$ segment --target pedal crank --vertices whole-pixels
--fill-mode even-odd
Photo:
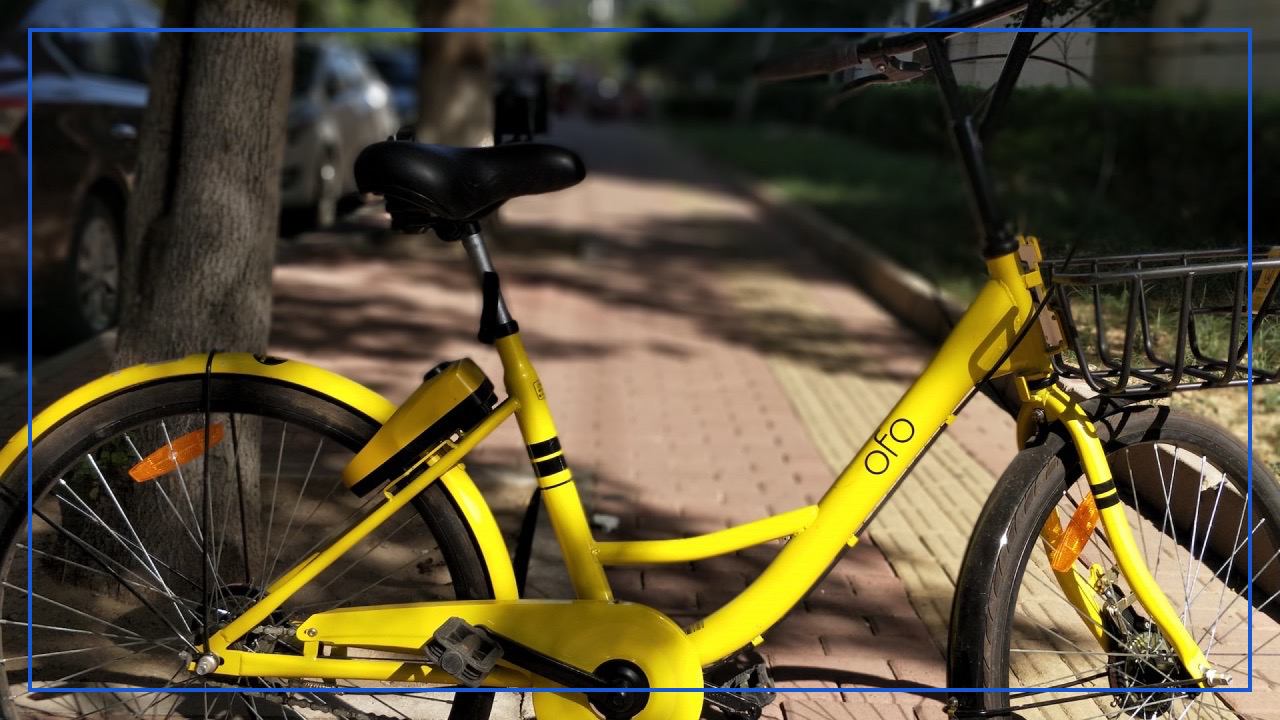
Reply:
[[[329,675],[305,670],[306,659],[297,661],[296,677],[329,677],[349,665],[351,674],[376,679],[406,672],[359,658],[334,659],[341,654],[360,655],[355,649],[412,654],[420,658],[414,671],[429,684],[473,683],[485,687],[560,687],[564,691],[533,693],[534,713],[559,720],[597,720],[601,715],[622,720],[697,720],[704,705],[702,692],[661,692],[667,688],[704,688],[704,675],[688,633],[658,610],[634,603],[598,600],[469,600],[342,608],[314,614],[299,623],[294,636],[304,647],[311,642]],[[232,672],[244,667],[254,671],[252,656],[228,664]],[[631,692],[604,692],[602,688],[639,689]]]
[[[457,617],[452,617],[437,629],[424,649],[428,662],[453,676],[466,686],[473,688],[479,687],[504,654],[503,648],[493,636],[482,627],[476,627]]]
[[[742,670],[719,685],[708,682],[705,698],[707,704],[726,716],[746,720],[758,720],[764,709],[776,699],[775,685],[769,673],[765,661],[752,650],[744,655],[740,655],[725,664],[741,666],[744,659],[748,664]]]
[[[424,651],[430,663],[453,676],[468,687],[479,687],[501,658],[512,665],[565,687],[585,689],[596,688],[648,688],[648,681],[643,671],[633,663],[617,659],[605,661],[592,673],[539,651],[481,625],[473,625],[458,617],[451,617],[436,630]],[[629,720],[641,712],[648,703],[649,694],[644,692],[586,692],[589,702],[608,720]]]

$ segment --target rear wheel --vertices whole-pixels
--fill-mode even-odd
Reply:
[[[181,655],[204,628],[206,583],[211,599],[208,623],[215,628],[226,623],[290,567],[337,534],[379,498],[357,499],[339,482],[339,471],[378,428],[376,421],[306,390],[258,378],[213,376],[208,452],[201,454],[206,430],[202,378],[177,378],[141,385],[79,410],[36,442],[32,458],[35,515],[27,542],[25,462],[10,470],[3,480],[7,503],[0,515],[3,548],[0,639],[5,665],[0,714],[7,719],[150,717],[289,718],[487,718],[493,695],[452,693],[389,683],[339,681],[338,686],[378,687],[382,693],[329,693],[333,680],[208,680],[187,673]],[[283,629],[312,613],[338,607],[392,602],[493,597],[488,575],[466,521],[438,482],[413,501],[413,508],[393,517],[292,598],[239,647],[253,652],[299,652]],[[143,482],[142,459],[184,453],[194,447],[187,462]],[[204,524],[203,473],[207,458],[211,481],[212,525]],[[271,688],[304,686],[315,691],[279,693]],[[27,691],[28,671],[40,693]],[[247,692],[199,692],[207,687]],[[204,562],[205,532],[211,560]],[[124,688],[156,688],[139,694]]]
[[[1118,571],[1100,524],[1071,568],[1093,588],[1086,595],[1101,608],[1101,624],[1068,601],[1052,569],[1040,535],[1047,522],[1066,526],[1090,492],[1072,445],[1059,435],[1051,435],[1040,445],[1023,452],[1006,472],[978,522],[960,575],[952,619],[948,682],[951,687],[1092,689],[1109,692],[1082,700],[1080,695],[1041,693],[1024,696],[1002,692],[976,693],[959,698],[962,710],[1003,715],[1002,708],[1056,699],[1075,698],[1075,702],[1017,712],[1027,717],[1124,718],[1173,718],[1250,716],[1261,710],[1249,694],[1162,690],[1191,680]],[[1254,672],[1273,667],[1280,627],[1280,560],[1280,494],[1275,477],[1259,463],[1253,465],[1252,522],[1246,505],[1249,464],[1246,448],[1224,430],[1208,422],[1159,407],[1127,410],[1099,424],[1117,487],[1144,560],[1216,671],[1230,677],[1229,688],[1248,686],[1248,586],[1252,580]],[[1247,543],[1252,538],[1252,574]]]

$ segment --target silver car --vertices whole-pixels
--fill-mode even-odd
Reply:
[[[318,42],[299,39],[295,52],[293,93],[288,116],[287,142],[282,180],[282,204],[288,225],[306,228],[321,228],[333,224],[341,212],[356,205],[357,191],[352,169],[355,157],[363,147],[394,134],[399,124],[388,87],[357,51],[335,42]]]

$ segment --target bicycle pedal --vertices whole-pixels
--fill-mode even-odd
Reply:
[[[465,686],[474,688],[480,686],[485,678],[493,669],[503,654],[503,649],[487,630],[469,624],[461,618],[452,617],[438,628],[424,648],[429,663],[458,679]]]
[[[723,684],[710,686],[706,689],[706,697],[709,702],[724,714],[747,720],[759,720],[764,708],[776,700],[776,692],[771,691],[776,687],[768,672],[767,665],[761,658],[726,680]]]

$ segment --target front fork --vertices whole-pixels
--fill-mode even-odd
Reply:
[[[1120,571],[1139,603],[1173,648],[1190,677],[1202,687],[1224,684],[1225,679],[1214,670],[1167,596],[1157,583],[1143,557],[1117,492],[1103,446],[1095,427],[1077,398],[1056,383],[1031,391],[1023,381],[1017,381],[1019,394],[1023,396],[1024,410],[1019,422],[1022,430],[1032,415],[1041,413],[1048,422],[1060,422],[1068,431],[1079,454],[1107,540]],[[1095,598],[1101,578],[1095,577],[1085,578],[1076,571],[1074,566],[1054,573],[1066,596],[1104,648],[1106,641],[1099,604]],[[1041,532],[1047,546],[1052,546],[1057,523],[1052,519]]]

